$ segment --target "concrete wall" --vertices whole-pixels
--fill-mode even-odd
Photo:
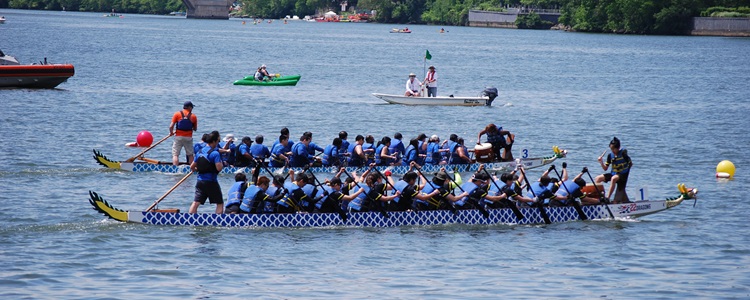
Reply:
[[[229,11],[232,1],[228,0],[182,0],[185,5],[187,8],[186,18],[204,19],[229,19]]]
[[[497,12],[489,11],[469,10],[469,26],[478,27],[516,28],[515,22],[518,16],[527,14],[532,11],[527,10],[510,9],[506,12]],[[548,21],[556,25],[560,16],[559,12],[533,11],[538,14],[542,20]]]
[[[690,35],[730,36],[750,37],[750,18],[725,18],[703,17],[693,18],[693,28]]]

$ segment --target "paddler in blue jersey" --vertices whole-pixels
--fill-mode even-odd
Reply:
[[[237,155],[235,163],[235,167],[245,167],[249,166],[254,165],[254,159],[251,150],[252,142],[251,138],[247,136],[242,138],[240,145],[237,148]]]
[[[258,163],[265,163],[266,159],[271,158],[271,152],[267,147],[263,145],[264,139],[264,135],[257,135],[255,138],[255,143],[250,147],[250,151],[252,155]]]
[[[274,145],[273,149],[271,151],[271,156],[270,165],[273,167],[283,167],[289,164],[290,158],[291,153],[286,151],[286,147],[288,144],[288,136],[282,134],[279,138],[279,143]]]
[[[312,164],[317,158],[309,153],[308,146],[312,138],[304,133],[300,138],[299,142],[295,144],[292,148],[292,153],[290,161],[290,167],[300,167],[311,166]]]
[[[220,138],[219,132],[213,130],[206,139],[207,145],[195,157],[190,166],[191,170],[198,173],[194,200],[189,209],[189,213],[196,214],[199,206],[205,204],[206,198],[211,203],[216,204],[216,214],[222,214],[224,210],[222,192],[217,177],[218,173],[222,170],[224,166],[217,148]]]
[[[326,146],[323,152],[323,156],[321,161],[323,166],[341,166],[341,162],[342,158],[340,151],[342,147],[342,140],[339,138],[334,138],[331,145]]]
[[[595,178],[595,183],[607,182],[611,181],[609,191],[605,198],[609,200],[615,190],[616,185],[616,190],[613,201],[615,203],[625,203],[630,202],[627,195],[626,189],[629,173],[632,166],[632,161],[625,148],[621,148],[620,141],[618,138],[614,137],[609,144],[610,152],[605,163],[603,160],[603,155],[598,158],[598,161],[605,172],[611,165],[611,171],[607,173],[600,175]]]

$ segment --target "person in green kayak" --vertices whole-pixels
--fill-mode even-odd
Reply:
[[[271,76],[270,76],[266,68],[266,66],[264,63],[262,66],[258,68],[255,74],[255,79],[259,81],[263,81],[266,79],[270,80],[273,77]]]

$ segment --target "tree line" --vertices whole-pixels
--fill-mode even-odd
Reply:
[[[376,11],[375,21],[383,23],[453,25],[468,25],[468,10],[504,11],[507,7],[534,9],[560,9],[559,23],[577,31],[640,34],[684,34],[690,29],[692,17],[703,16],[747,16],[750,0],[237,0],[243,7],[242,14],[254,17],[278,19],[290,15],[303,16],[330,9],[338,10],[342,1],[346,1],[349,7],[356,7],[357,12],[367,12]],[[166,14],[172,11],[185,11],[182,0],[0,0],[0,8],[59,10],[92,11],[130,13]],[[546,23],[539,23],[537,18],[533,13],[518,19],[518,28],[549,28]]]

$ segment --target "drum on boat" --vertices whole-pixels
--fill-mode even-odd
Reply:
[[[476,145],[474,149],[475,157],[476,161],[479,162],[485,163],[494,161],[495,158],[492,149],[492,144],[488,143],[481,143],[483,144]]]
[[[580,189],[586,196],[590,197],[599,198],[603,196],[604,188],[605,187],[601,184],[597,184],[596,187],[592,184],[590,183]]]

